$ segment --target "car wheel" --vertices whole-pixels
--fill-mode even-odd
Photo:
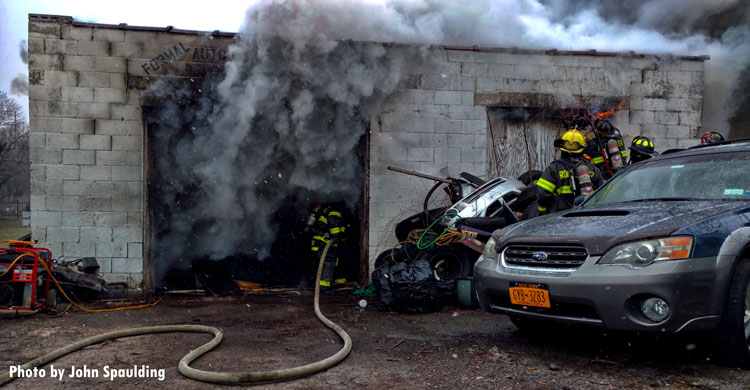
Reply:
[[[458,278],[471,276],[473,270],[470,258],[465,252],[447,247],[438,247],[431,249],[424,254],[425,258],[429,261],[430,266],[436,279],[440,282],[455,282]]]
[[[716,352],[719,362],[728,365],[750,368],[750,289],[748,288],[750,280],[750,259],[742,259],[738,264],[731,278],[728,295],[725,304],[721,320],[717,330]]]

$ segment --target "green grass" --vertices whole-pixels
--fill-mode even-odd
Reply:
[[[0,246],[5,246],[3,240],[16,240],[29,233],[30,233],[30,228],[21,226],[21,220],[0,219]]]

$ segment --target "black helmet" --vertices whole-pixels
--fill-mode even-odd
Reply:
[[[588,118],[581,116],[569,116],[564,119],[563,125],[565,130],[569,130],[573,129],[583,131],[591,125]]]
[[[600,133],[601,134],[612,134],[614,133],[616,129],[609,120],[603,119],[597,119],[595,125],[596,131]]]
[[[636,136],[633,140],[629,148],[634,151],[644,155],[653,156],[655,155],[654,143],[649,137],[643,136]]]

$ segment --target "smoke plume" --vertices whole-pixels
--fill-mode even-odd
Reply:
[[[154,161],[168,186],[159,190],[169,228],[159,233],[168,261],[185,257],[174,248],[186,248],[184,252],[218,258],[237,252],[267,256],[278,228],[271,218],[287,196],[303,194],[312,198],[355,200],[359,192],[354,149],[381,100],[399,87],[399,82],[420,66],[429,66],[433,53],[426,45],[435,44],[572,50],[633,51],[644,53],[712,56],[706,65],[706,108],[704,122],[722,131],[734,108],[730,103],[742,92],[733,81],[750,62],[749,35],[746,0],[644,0],[602,5],[592,0],[533,0],[497,1],[485,0],[421,1],[395,0],[381,3],[347,0],[263,0],[250,8],[220,80],[199,87],[203,98],[186,109],[177,102],[161,111],[171,122],[155,137],[155,150],[169,151]],[[153,94],[189,100],[194,87],[183,89],[161,84],[152,89]]]
[[[20,74],[11,80],[10,87],[10,92],[15,95],[20,96],[27,96],[29,91],[29,87],[27,77],[26,75]]]
[[[19,55],[21,59],[24,64],[28,64],[28,56],[29,58],[28,51],[28,45],[26,40],[22,40],[19,44]]]
[[[20,96],[28,96],[29,90],[28,78],[25,74],[20,74],[11,80],[10,88],[10,92],[15,95]],[[24,64],[28,64],[28,48],[26,40],[22,40],[19,45],[19,55],[21,59]]]
[[[262,259],[267,257],[279,227],[273,220],[274,214],[289,196],[301,196],[309,201],[344,200],[354,205],[361,190],[357,177],[361,175],[358,158],[353,152],[365,131],[368,119],[383,98],[396,89],[411,67],[419,65],[428,54],[422,47],[360,42],[345,39],[349,36],[362,39],[368,31],[378,31],[377,25],[363,26],[347,17],[357,9],[352,2],[345,12],[330,5],[311,6],[302,1],[267,2],[249,11],[247,22],[238,40],[230,49],[222,81],[209,80],[198,89],[203,98],[186,108],[180,101],[189,99],[195,88],[164,83],[153,86],[152,94],[168,93],[174,103],[162,109],[159,131],[155,133],[152,150],[171,150],[155,159],[159,173],[167,185],[159,189],[162,211],[168,228],[158,233],[157,242],[166,263],[176,260],[188,261],[200,257],[221,258],[237,253],[249,254]],[[359,28],[360,34],[346,34]]]

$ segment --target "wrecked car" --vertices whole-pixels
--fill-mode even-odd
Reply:
[[[550,322],[586,325],[614,330],[657,333],[711,332],[717,357],[727,364],[750,367],[750,193],[750,140],[696,147],[666,154],[631,166],[619,173],[576,208],[524,221],[494,232],[474,269],[475,287],[480,306],[490,312],[506,314],[518,328],[541,329]]]
[[[399,242],[396,246],[381,253],[376,260],[373,276],[377,291],[382,295],[385,284],[393,284],[395,290],[401,284],[409,297],[404,298],[410,310],[415,296],[443,296],[447,301],[456,297],[457,280],[472,276],[473,265],[493,231],[519,221],[518,216],[526,205],[517,200],[526,187],[522,181],[511,178],[499,177],[486,181],[462,172],[461,177],[470,180],[456,180],[449,184],[470,183],[474,190],[462,197],[452,197],[453,205],[427,210],[428,199],[438,186],[429,192],[425,201],[425,210],[401,221],[396,227],[396,235]],[[429,306],[434,309],[441,300],[435,299]],[[448,186],[448,195],[459,193]],[[422,290],[434,291],[429,294]],[[398,296],[398,291],[393,293]]]

